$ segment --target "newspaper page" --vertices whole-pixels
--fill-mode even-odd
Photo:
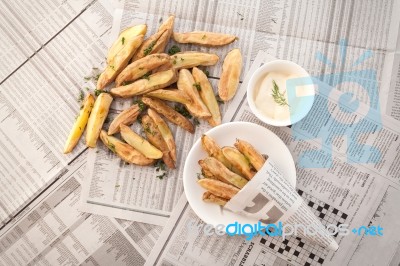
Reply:
[[[118,158],[109,152],[108,148],[99,142],[97,149],[89,152],[89,178],[85,181],[82,199],[82,211],[112,216],[114,217],[159,225],[165,224],[173,208],[179,199],[183,191],[182,176],[185,158],[192,145],[210,126],[201,120],[200,124],[196,126],[195,134],[189,134],[181,128],[169,123],[176,142],[178,155],[176,169],[166,171],[164,179],[156,178],[163,176],[163,172],[155,167],[139,167],[125,164]],[[250,57],[245,56],[251,53],[254,30],[258,1],[243,5],[244,1],[217,2],[206,5],[197,2],[183,1],[126,1],[123,10],[116,13],[114,24],[113,34],[117,34],[123,29],[133,24],[144,23],[148,25],[148,35],[153,34],[157,29],[161,22],[171,14],[176,15],[174,31],[183,31],[201,30],[237,34],[238,41],[220,48],[208,48],[191,45],[179,45],[182,51],[188,51],[193,50],[214,53],[218,55],[220,59],[217,65],[206,68],[209,72],[211,82],[215,90],[221,70],[223,59],[228,51],[237,47],[241,48],[243,56],[243,74],[249,65]],[[131,104],[131,101],[116,100],[112,112],[116,114]],[[137,123],[134,128],[137,132],[144,133]],[[222,114],[229,104],[225,104],[220,106]],[[175,42],[171,41],[166,49],[168,50]],[[202,9],[193,7],[194,3]],[[227,15],[232,20],[226,20]]]
[[[8,69],[7,63],[1,62],[2,78],[0,89],[0,161],[0,226],[4,225],[25,205],[56,179],[58,173],[86,148],[81,142],[72,153],[67,155],[62,154],[64,142],[67,138],[84,95],[94,88],[93,77],[96,71],[93,67],[100,68],[107,48],[106,42],[112,23],[112,6],[104,6],[99,2],[90,2],[82,6],[75,1],[64,1],[60,6],[48,1],[36,6],[31,2],[31,8],[35,10],[46,9],[46,12],[35,13],[24,8],[17,14],[19,3],[4,2],[0,5],[8,5],[1,12],[10,12],[1,18],[11,21],[1,26],[7,32],[19,29],[21,33],[12,34],[15,39],[24,32],[20,23],[34,25],[35,19],[44,20],[42,24],[55,29],[47,30],[42,25],[25,36],[38,40],[40,47],[33,55],[27,54],[27,59],[16,68]],[[9,53],[21,53],[24,47],[25,46],[9,46]],[[20,43],[26,44],[36,44],[19,37]],[[30,16],[24,16],[22,12],[29,12]],[[59,21],[50,25],[49,22],[58,19]],[[38,33],[47,35],[39,38]],[[52,32],[56,35],[46,36]],[[48,18],[46,14],[52,14]],[[9,54],[9,58],[15,58]]]
[[[369,264],[378,265],[398,264],[399,252],[397,223],[391,220],[400,213],[396,205],[399,189],[399,168],[390,176],[388,170],[399,164],[397,153],[399,146],[399,123],[390,117],[382,116],[383,127],[381,132],[395,136],[391,140],[373,134],[369,137],[374,139],[384,154],[382,169],[377,169],[371,164],[357,164],[347,161],[346,156],[336,150],[332,153],[335,159],[332,168],[303,168],[297,163],[297,181],[296,189],[323,225],[332,224],[341,225],[345,224],[357,231],[344,235],[334,235],[336,241],[339,245],[339,250],[334,252],[312,244],[298,236],[292,236],[284,240],[269,236],[257,236],[248,241],[242,236],[219,235],[211,233],[207,226],[196,215],[188,204],[184,195],[176,208],[146,263],[160,265],[296,265],[346,265],[351,262],[355,265]],[[274,132],[287,144],[296,162],[298,162],[303,151],[308,148],[304,142],[293,138],[293,128],[275,128],[262,124]],[[242,102],[239,109],[228,109],[224,121],[247,121],[261,124],[262,123],[251,112],[244,98],[235,101]],[[244,97],[248,76],[261,65],[274,58],[263,52],[259,52],[238,93]],[[363,226],[386,226],[383,236],[376,237],[358,233],[357,229]],[[324,99],[333,104],[339,104],[323,94],[319,94],[315,100]],[[381,252],[384,256],[374,257],[364,256],[372,251]],[[312,161],[322,160],[323,154],[308,159]],[[323,115],[318,105],[314,105],[312,111],[318,111]],[[318,120],[318,115],[314,113],[313,119]],[[387,145],[382,143],[386,141],[390,141]],[[318,147],[318,143],[310,144]],[[389,146],[394,146],[392,150]]]
[[[143,265],[148,254],[158,236],[160,229],[144,224],[137,223],[133,224],[128,221],[118,221],[113,218],[79,212],[78,208],[82,182],[86,175],[86,153],[85,153],[64,170],[61,178],[57,181],[37,199],[33,202],[0,232],[0,265],[57,265],[61,264],[78,265]]]

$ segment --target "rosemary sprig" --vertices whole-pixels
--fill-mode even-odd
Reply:
[[[284,93],[281,93],[279,90],[279,88],[275,81],[276,80],[271,81],[273,82],[272,97],[273,97],[275,102],[280,105],[282,106],[286,105],[289,106],[284,95]]]

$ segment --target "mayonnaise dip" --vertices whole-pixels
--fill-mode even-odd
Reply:
[[[288,103],[287,89],[286,86],[286,80],[297,77],[298,76],[290,75],[280,72],[268,72],[264,77],[258,84],[258,88],[255,88],[254,101],[256,107],[260,113],[273,119],[278,120],[286,120],[290,118],[289,104],[286,104],[283,105],[276,102],[273,97],[273,89],[274,85],[273,80],[279,88],[279,92],[285,97],[287,103]]]

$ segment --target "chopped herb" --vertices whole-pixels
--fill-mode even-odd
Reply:
[[[200,83],[194,83],[193,86],[199,91],[201,91],[201,87]]]
[[[166,172],[162,173],[162,174],[155,176],[161,180],[168,175],[167,174]]]
[[[209,77],[209,73],[210,74],[208,70],[203,70],[204,74],[208,77]]]
[[[220,98],[219,94],[216,94],[215,97],[218,103],[224,103],[224,101]]]
[[[94,79],[96,82],[99,78],[101,74],[97,74],[94,78]]]
[[[140,111],[141,112],[145,109],[146,105],[139,99],[140,100],[135,100],[134,99],[133,104],[138,104]]]
[[[92,77],[87,76],[85,77],[84,78],[85,81],[89,81]]]
[[[125,42],[125,37],[122,37],[121,41],[122,43],[123,46]]]
[[[137,117],[137,122],[141,124],[142,122],[142,117],[140,116]]]
[[[115,153],[116,152],[115,147],[115,145],[109,142],[108,144],[108,148],[113,152]]]
[[[120,84],[123,86],[125,86],[130,84],[134,82],[135,81],[125,81]]]
[[[101,93],[105,93],[107,91],[101,90],[99,90],[95,89],[94,92],[95,96],[99,96]]]
[[[173,63],[175,66],[177,62],[176,59],[174,59]]]
[[[203,35],[201,39],[204,40],[206,37],[206,35]]]
[[[173,45],[168,51],[169,56],[170,55],[173,55],[181,51],[181,50],[177,45]]]
[[[198,180],[202,179],[201,175],[202,177],[202,173],[197,173],[197,179],[200,179]]]
[[[85,87],[86,91],[89,91],[90,90],[89,87]]]
[[[92,67],[93,70],[98,70],[98,68],[96,67]]]
[[[144,68],[143,67],[139,67],[139,70],[143,70]]]
[[[162,16],[159,20],[159,22],[160,24],[163,20]]]
[[[150,126],[150,125],[151,124],[147,123],[144,128],[144,130],[154,136],[156,133],[156,132],[151,131]]]
[[[180,58],[182,62],[183,60],[184,62],[184,58]]]
[[[284,93],[281,93],[279,90],[279,88],[275,81],[273,79],[272,83],[273,81],[272,97],[273,97],[275,102],[280,105],[282,106],[286,105],[289,106],[284,95]]]
[[[148,72],[144,75],[141,77],[144,79],[150,80],[150,77],[149,76],[151,75],[151,71]]]
[[[191,117],[192,119],[192,116],[188,110],[182,105],[175,105],[174,108],[176,111],[185,117],[190,119]]]
[[[78,102],[82,102],[84,99],[84,94],[83,90],[80,90],[80,92],[78,98]]]
[[[197,118],[193,118],[193,122],[195,126],[199,125],[200,123],[198,119]]]
[[[121,186],[118,184],[114,186],[116,187],[114,188],[117,188]]]
[[[152,51],[156,43],[156,41],[152,41],[148,47],[144,50],[144,56],[145,56],[149,55]]]
[[[110,68],[115,71],[115,66],[113,65],[109,65]]]
[[[155,168],[156,166],[156,170],[157,172],[161,171],[165,171],[166,170],[166,166],[164,162],[162,160],[158,160],[154,165]]]

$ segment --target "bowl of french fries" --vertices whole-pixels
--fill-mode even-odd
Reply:
[[[244,223],[258,223],[257,219],[239,215],[223,208],[226,203],[243,188],[257,173],[268,159],[272,159],[290,184],[295,188],[296,182],[296,170],[294,161],[290,152],[282,140],[268,129],[259,125],[247,122],[231,122],[216,127],[208,131],[194,144],[187,157],[184,168],[183,179],[185,194],[190,205],[196,214],[205,222],[214,226],[221,224],[227,225],[235,222]]]

